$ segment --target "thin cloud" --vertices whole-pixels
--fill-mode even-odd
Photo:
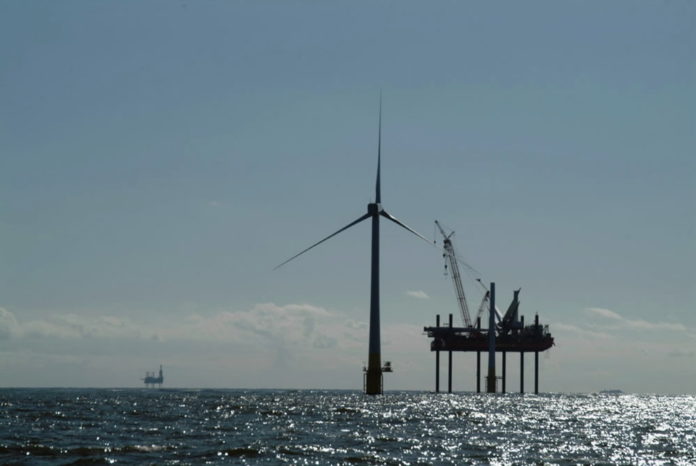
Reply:
[[[552,323],[552,330],[573,334],[580,336],[587,339],[609,339],[613,337],[606,333],[589,330],[575,325],[560,323]]]
[[[610,320],[615,322],[614,328],[644,330],[660,330],[678,332],[684,332],[689,329],[681,323],[661,322],[651,322],[641,319],[627,319],[618,313],[608,309],[602,308],[596,308],[594,307],[585,309],[585,311],[593,315]]]
[[[4,339],[8,339],[16,334],[18,326],[18,323],[13,313],[10,312],[3,308],[0,308],[0,340]]]
[[[637,329],[654,330],[665,330],[669,331],[682,332],[687,330],[687,327],[682,324],[678,323],[660,322],[650,322],[642,320],[624,320],[629,327]]]
[[[17,320],[13,313],[0,307],[0,338],[46,338],[69,339],[112,339],[116,338],[127,339],[142,339],[142,332],[140,327],[126,319],[107,315],[103,316],[80,316],[73,314],[57,315],[46,319],[21,322]]]
[[[210,315],[192,314],[180,324],[158,329],[158,335],[165,341],[202,341],[241,344],[256,351],[271,349],[278,351],[306,352],[318,349],[337,348],[344,351],[362,347],[367,336],[367,325],[363,322],[358,322],[340,313],[309,304],[295,304],[279,305],[272,303],[260,303],[248,310],[220,311]]]
[[[423,291],[421,290],[414,290],[412,291],[407,291],[406,294],[411,297],[419,299],[429,299],[429,295]]]
[[[608,309],[600,308],[587,308],[586,311],[601,317],[607,318],[615,320],[622,320],[623,318],[617,313]]]

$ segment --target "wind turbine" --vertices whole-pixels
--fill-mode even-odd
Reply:
[[[305,249],[277,266],[274,270],[282,266],[315,247],[349,228],[367,219],[372,219],[371,258],[371,283],[370,306],[369,347],[368,365],[366,373],[365,393],[373,395],[382,393],[382,374],[383,370],[381,362],[380,323],[379,265],[379,220],[381,215],[429,243],[430,241],[388,213],[381,205],[381,124],[382,104],[380,95],[378,138],[378,161],[375,192],[375,202],[368,204],[367,213],[330,235]]]

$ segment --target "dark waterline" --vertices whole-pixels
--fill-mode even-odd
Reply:
[[[490,395],[465,393],[448,395],[419,392],[394,392],[372,398],[353,391],[279,390],[57,389],[0,389],[0,464],[191,464],[226,462],[241,464],[519,464],[539,463],[570,464],[696,464],[696,397],[655,395]]]

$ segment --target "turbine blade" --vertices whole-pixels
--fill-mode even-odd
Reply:
[[[310,246],[287,260],[276,266],[273,270],[277,269],[301,255],[313,248],[333,237],[345,230],[366,219],[372,216],[369,212],[349,224],[330,235],[319,241]]]
[[[377,204],[381,203],[381,140],[381,132],[382,110],[382,97],[380,89],[379,112],[378,135],[378,162],[376,184],[376,197],[375,201]]]
[[[390,220],[398,225],[414,234],[425,241],[429,244],[432,245],[431,241],[426,238],[397,219],[384,210],[381,210],[379,214]]]

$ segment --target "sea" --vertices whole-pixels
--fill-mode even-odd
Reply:
[[[0,389],[0,465],[134,464],[271,464],[332,465],[375,464],[379,465],[556,464],[696,465],[696,395],[576,394],[497,394],[409,392],[388,392],[379,396],[367,396],[355,391],[285,390],[91,389]]]

